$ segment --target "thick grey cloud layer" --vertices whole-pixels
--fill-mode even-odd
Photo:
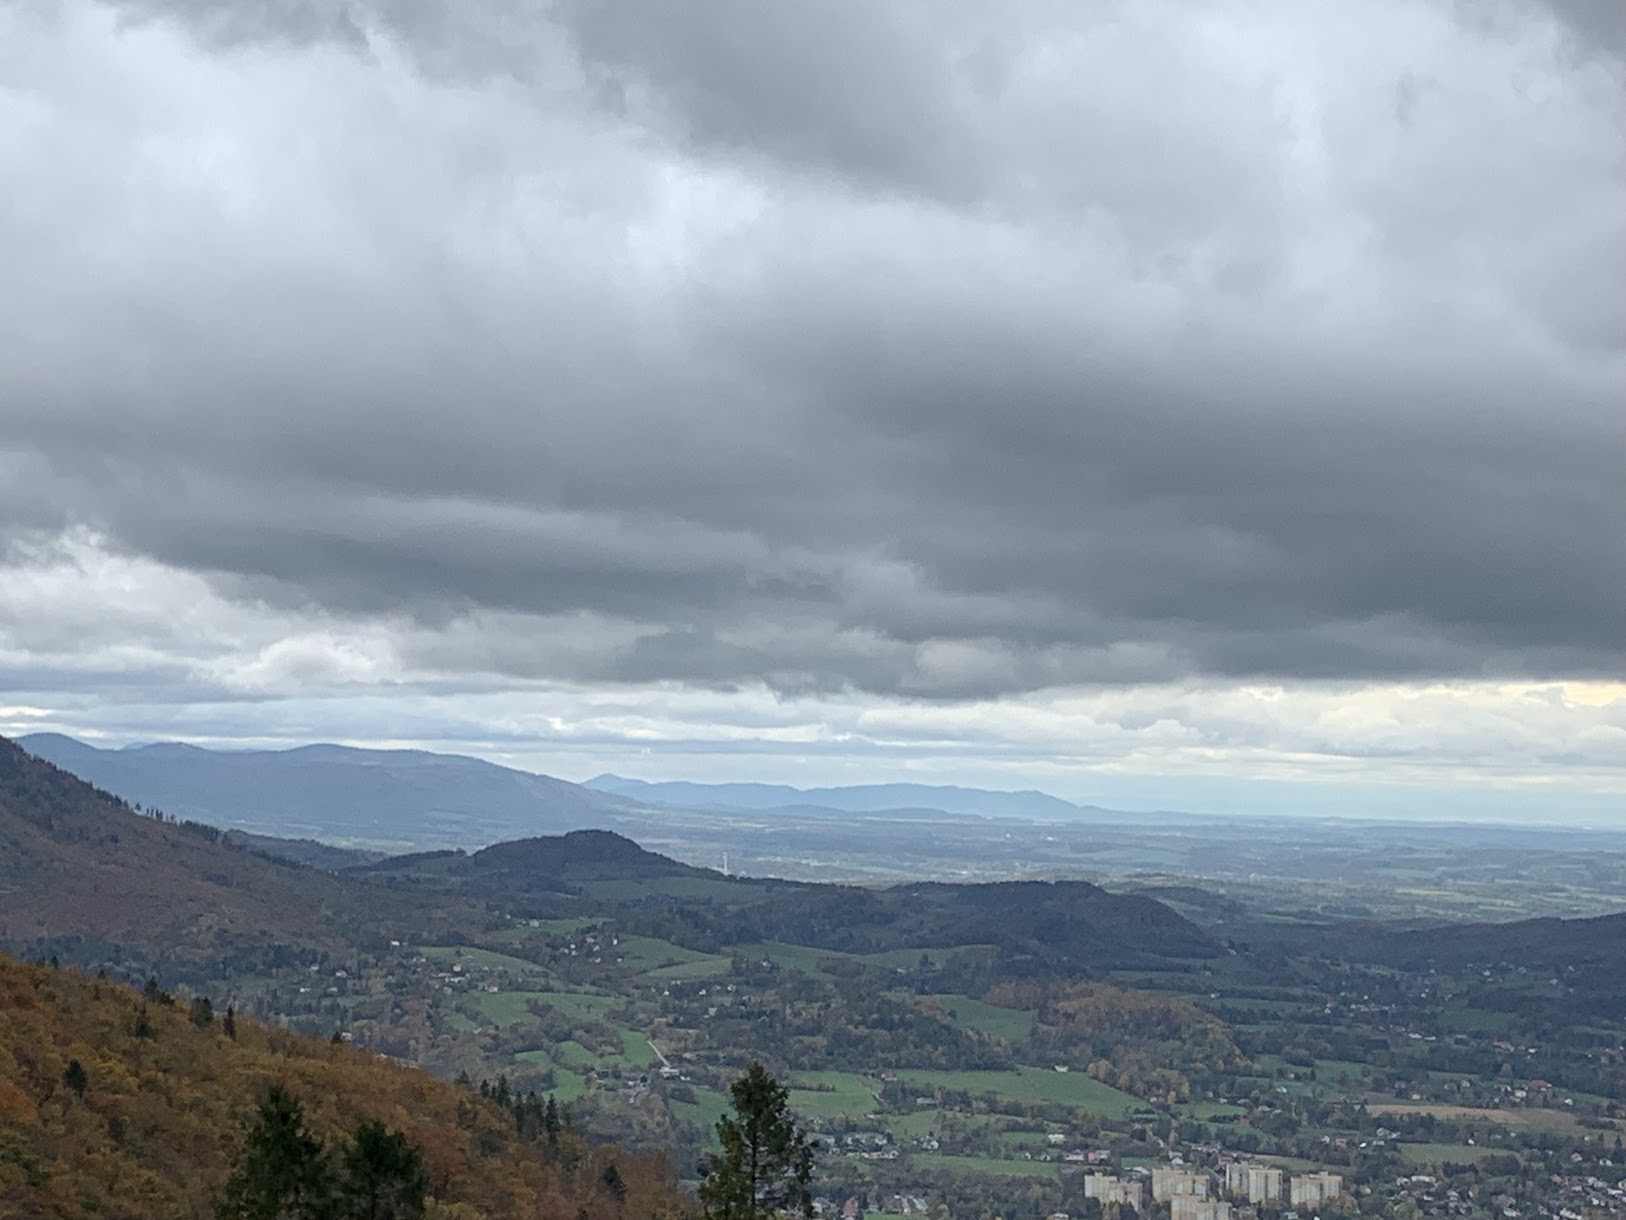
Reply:
[[[0,15],[0,334],[0,523],[18,545],[87,527],[109,548],[201,573],[231,598],[395,624],[411,666],[451,673],[967,696],[1081,683],[1219,677],[1614,676],[1626,657],[1623,403],[1626,396],[1626,89],[1617,6],[1271,5],[976,6],[772,4],[213,5],[145,0],[117,6],[36,3]]]

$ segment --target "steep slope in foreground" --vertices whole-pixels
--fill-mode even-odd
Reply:
[[[558,779],[507,768],[475,758],[406,750],[366,750],[323,744],[273,751],[214,751],[174,742],[115,750],[100,749],[55,733],[21,737],[21,747],[123,798],[179,816],[277,836],[361,841],[384,845],[457,845],[611,825],[625,800]]]
[[[603,1148],[588,1150],[566,1133],[563,1156],[551,1155],[544,1142],[523,1140],[506,1110],[472,1092],[366,1053],[238,1020],[231,1038],[217,1019],[199,1027],[184,1008],[64,969],[27,967],[0,956],[0,1218],[208,1218],[243,1143],[243,1122],[268,1084],[280,1084],[301,1102],[312,1129],[330,1149],[369,1118],[403,1132],[424,1154],[433,1203],[429,1215],[464,1220],[535,1217],[545,1220],[635,1220],[657,1216],[677,1218],[686,1210],[665,1164]],[[611,1163],[626,1194],[623,1201],[603,1186]],[[66,1078],[74,1061],[84,1070],[77,1091]]]
[[[471,926],[484,918],[479,907],[452,898],[433,902],[335,878],[318,870],[275,862],[221,841],[217,831],[142,817],[117,800],[0,738],[0,945],[72,955],[72,943],[85,944],[87,960],[105,958],[110,944],[169,965],[164,978],[188,977],[186,962],[290,944],[320,945],[375,936],[419,935],[451,926]]]

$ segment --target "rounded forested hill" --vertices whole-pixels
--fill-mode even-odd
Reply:
[[[642,877],[711,876],[710,871],[684,864],[645,849],[626,837],[609,831],[586,829],[559,835],[497,843],[469,856],[470,871],[514,871],[572,880],[605,878],[628,879]]]

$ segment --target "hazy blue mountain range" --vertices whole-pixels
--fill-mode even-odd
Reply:
[[[214,970],[225,957],[245,963],[301,945],[335,946],[354,931],[379,940],[387,928],[412,929],[415,936],[464,937],[489,921],[488,902],[523,916],[613,915],[630,929],[708,952],[733,943],[773,940],[853,952],[978,945],[1001,970],[1145,966],[1172,957],[1210,958],[1222,951],[1212,937],[1168,907],[1146,897],[1114,894],[1085,882],[1016,882],[987,885],[920,884],[883,890],[732,877],[669,859],[610,831],[586,830],[495,844],[476,852],[419,852],[333,872],[267,859],[208,826],[140,817],[118,799],[0,737],[0,948],[39,953],[113,954],[123,945],[165,954],[170,975],[206,960]]]
[[[728,818],[777,810],[813,822],[883,814],[893,821],[1013,818],[1052,822],[1079,817],[1084,808],[1037,791],[1005,792],[906,783],[807,789],[767,784],[654,783],[605,775],[581,785],[464,756],[405,750],[366,750],[322,743],[284,750],[220,751],[173,742],[103,749],[60,734],[44,733],[17,738],[20,747],[130,802],[235,831],[404,851],[449,846],[465,847],[583,829],[610,829],[644,838],[671,817],[664,810],[705,810]]]
[[[104,750],[57,734],[36,734],[17,739],[22,748],[130,802],[219,826],[279,836],[406,847],[442,844],[467,845],[615,825],[626,800],[561,780],[511,769],[473,758],[416,751],[361,750],[332,745],[314,745],[279,751],[213,751],[175,742]]]
[[[803,789],[785,785],[754,783],[651,782],[605,774],[589,780],[585,786],[598,791],[620,795],[645,803],[692,809],[743,809],[818,808],[847,813],[891,812],[909,810],[927,810],[964,816],[1009,817],[1040,820],[1076,818],[1080,813],[1098,811],[1034,790],[1007,792],[959,787],[898,783]]]

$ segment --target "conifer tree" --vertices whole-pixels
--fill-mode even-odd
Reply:
[[[247,1126],[245,1149],[217,1210],[218,1220],[336,1220],[333,1173],[321,1141],[307,1129],[301,1104],[280,1086],[272,1085]]]
[[[729,1088],[734,1116],[724,1116],[716,1126],[722,1153],[706,1158],[700,1196],[709,1220],[756,1220],[784,1213],[812,1216],[812,1147],[788,1108],[788,1089],[754,1061],[746,1073]]]
[[[559,1108],[554,1098],[550,1096],[547,1100],[544,1108],[542,1125],[546,1140],[550,1147],[556,1148],[563,1125]]]
[[[416,1220],[423,1215],[428,1181],[422,1154],[401,1132],[387,1130],[381,1122],[366,1119],[357,1128],[352,1145],[344,1155],[341,1189],[342,1215],[346,1220]]]
[[[83,1098],[88,1082],[88,1073],[78,1059],[74,1058],[69,1063],[63,1073],[64,1084],[79,1098]]]
[[[616,1165],[612,1162],[605,1167],[600,1176],[600,1185],[619,1202],[624,1202],[627,1194],[627,1187]]]

